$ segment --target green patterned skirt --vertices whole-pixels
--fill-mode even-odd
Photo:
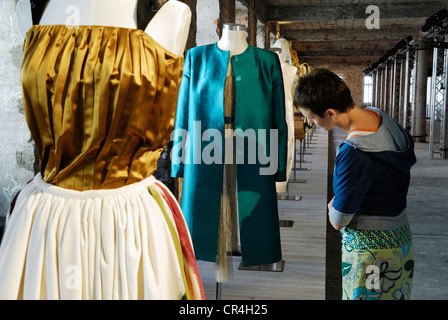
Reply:
[[[411,231],[408,224],[399,228],[382,231],[356,230],[345,227],[341,230],[342,238],[342,286],[344,300],[405,300],[410,299],[413,280],[414,262],[414,254]]]

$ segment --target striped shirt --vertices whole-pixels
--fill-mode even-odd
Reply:
[[[378,130],[376,129],[368,129],[358,128],[350,131],[346,139],[347,139],[358,136],[368,135],[376,132]],[[374,113],[377,117],[379,121],[379,125],[378,128],[381,124],[381,117],[377,112],[372,110],[367,110]]]

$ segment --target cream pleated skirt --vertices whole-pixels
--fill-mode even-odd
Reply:
[[[188,231],[179,206],[170,191],[152,176],[135,184],[112,190],[77,191],[64,189],[44,182],[38,174],[20,193],[7,223],[0,249],[0,299],[205,299],[203,289]]]

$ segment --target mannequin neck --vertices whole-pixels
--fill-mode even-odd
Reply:
[[[233,29],[224,25],[223,28],[221,37],[217,44],[219,49],[225,51],[230,51],[230,55],[237,55],[243,53],[247,49],[248,45],[246,37],[246,32],[244,29],[234,28]]]

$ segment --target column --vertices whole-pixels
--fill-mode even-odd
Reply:
[[[222,29],[222,25],[226,23],[235,23],[236,9],[235,0],[219,0],[219,14],[218,33],[219,37],[221,37]]]
[[[419,44],[416,65],[415,104],[415,108],[413,113],[414,121],[413,120],[414,127],[410,130],[413,134],[415,141],[422,142],[426,142],[426,112],[427,90],[428,64],[428,46],[423,42]]]

